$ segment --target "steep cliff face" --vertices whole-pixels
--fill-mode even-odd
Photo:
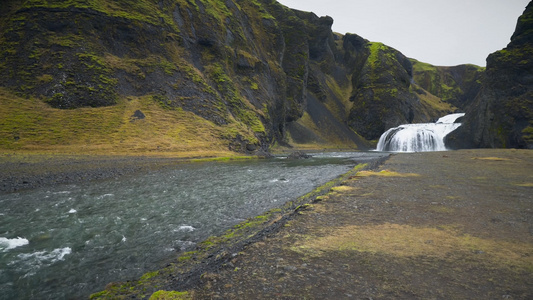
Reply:
[[[411,123],[415,118],[415,112],[418,102],[418,98],[409,92],[410,83],[412,75],[412,67],[407,58],[397,51],[380,43],[366,43],[362,49],[366,59],[361,67],[352,79],[354,90],[350,99],[354,103],[350,112],[349,125],[369,140],[376,139],[386,130],[391,127],[404,123]]]
[[[385,130],[403,123],[426,121],[441,115],[453,107],[440,105],[412,82],[412,63],[396,50],[378,43],[371,43],[355,35],[341,35],[331,32],[332,18],[289,9],[273,0],[176,0],[172,1],[32,0],[23,1],[2,1],[0,37],[0,86],[5,88],[0,95],[5,108],[0,141],[2,147],[17,149],[61,143],[84,145],[89,139],[84,136],[63,132],[64,124],[54,123],[58,116],[70,120],[84,120],[89,133],[93,122],[106,127],[106,142],[125,149],[143,143],[146,150],[180,151],[198,146],[184,133],[191,134],[190,124],[195,123],[202,147],[225,147],[237,152],[256,152],[273,146],[365,148]],[[28,107],[40,107],[44,114],[18,107],[26,101]],[[146,117],[141,120],[134,117],[137,109]],[[166,136],[161,140],[153,140],[154,135]],[[169,128],[163,135],[160,128]]]
[[[466,111],[466,118],[462,127],[456,132],[449,136],[449,144],[458,148],[463,147],[486,147],[533,148],[533,2],[530,2],[522,16],[518,20],[515,32],[506,48],[489,55],[487,63],[486,75],[479,93],[472,104]]]

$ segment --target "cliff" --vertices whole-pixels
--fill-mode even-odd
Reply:
[[[226,0],[129,1],[73,0],[31,0],[22,2],[11,0],[2,2],[0,25],[0,147],[7,149],[61,149],[71,151],[179,151],[231,151],[254,153],[278,146],[305,148],[342,148],[367,149],[388,128],[404,123],[429,121],[456,108],[426,93],[412,82],[412,63],[398,51],[379,43],[371,43],[354,34],[340,35],[331,31],[331,17],[319,17],[312,13],[292,10],[272,0]]]
[[[487,59],[486,74],[479,93],[475,98],[471,106],[466,109],[466,116],[463,126],[449,136],[447,143],[457,148],[475,148],[480,147],[495,148],[526,148],[533,149],[533,2],[530,2],[523,14],[518,20],[516,29],[507,47],[490,55]]]

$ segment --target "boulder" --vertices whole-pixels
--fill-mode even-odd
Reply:
[[[312,157],[312,156],[302,151],[297,151],[293,152],[287,156],[287,159],[307,159]]]

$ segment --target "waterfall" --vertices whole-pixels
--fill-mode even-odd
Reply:
[[[377,147],[377,151],[408,152],[437,151],[446,151],[447,149],[444,143],[444,137],[462,125],[459,123],[455,123],[457,119],[465,115],[464,113],[456,113],[442,117],[435,123],[405,124],[388,130],[381,135]]]

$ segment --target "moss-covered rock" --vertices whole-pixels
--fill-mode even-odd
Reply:
[[[413,78],[415,83],[425,90],[438,97],[443,101],[451,104],[464,111],[469,106],[480,90],[485,68],[470,64],[448,67],[435,66],[412,59],[413,67]]]
[[[372,43],[355,39],[354,41],[359,49],[359,56],[363,58],[355,63],[363,66],[355,71],[352,78],[353,90],[350,100],[354,102],[348,120],[350,126],[368,140],[378,139],[383,132],[392,127],[415,122],[427,122],[443,113],[441,110],[429,105],[425,105],[416,89],[413,89],[412,81],[413,71],[411,61],[398,51],[380,43]]]
[[[529,3],[523,14],[518,20],[515,32],[512,37],[511,41],[506,48],[489,55],[487,62],[486,77],[482,85],[481,90],[470,107],[466,111],[466,117],[463,125],[448,137],[449,144],[458,148],[469,147],[528,148],[533,149],[533,145],[529,128],[533,125],[533,3]]]

